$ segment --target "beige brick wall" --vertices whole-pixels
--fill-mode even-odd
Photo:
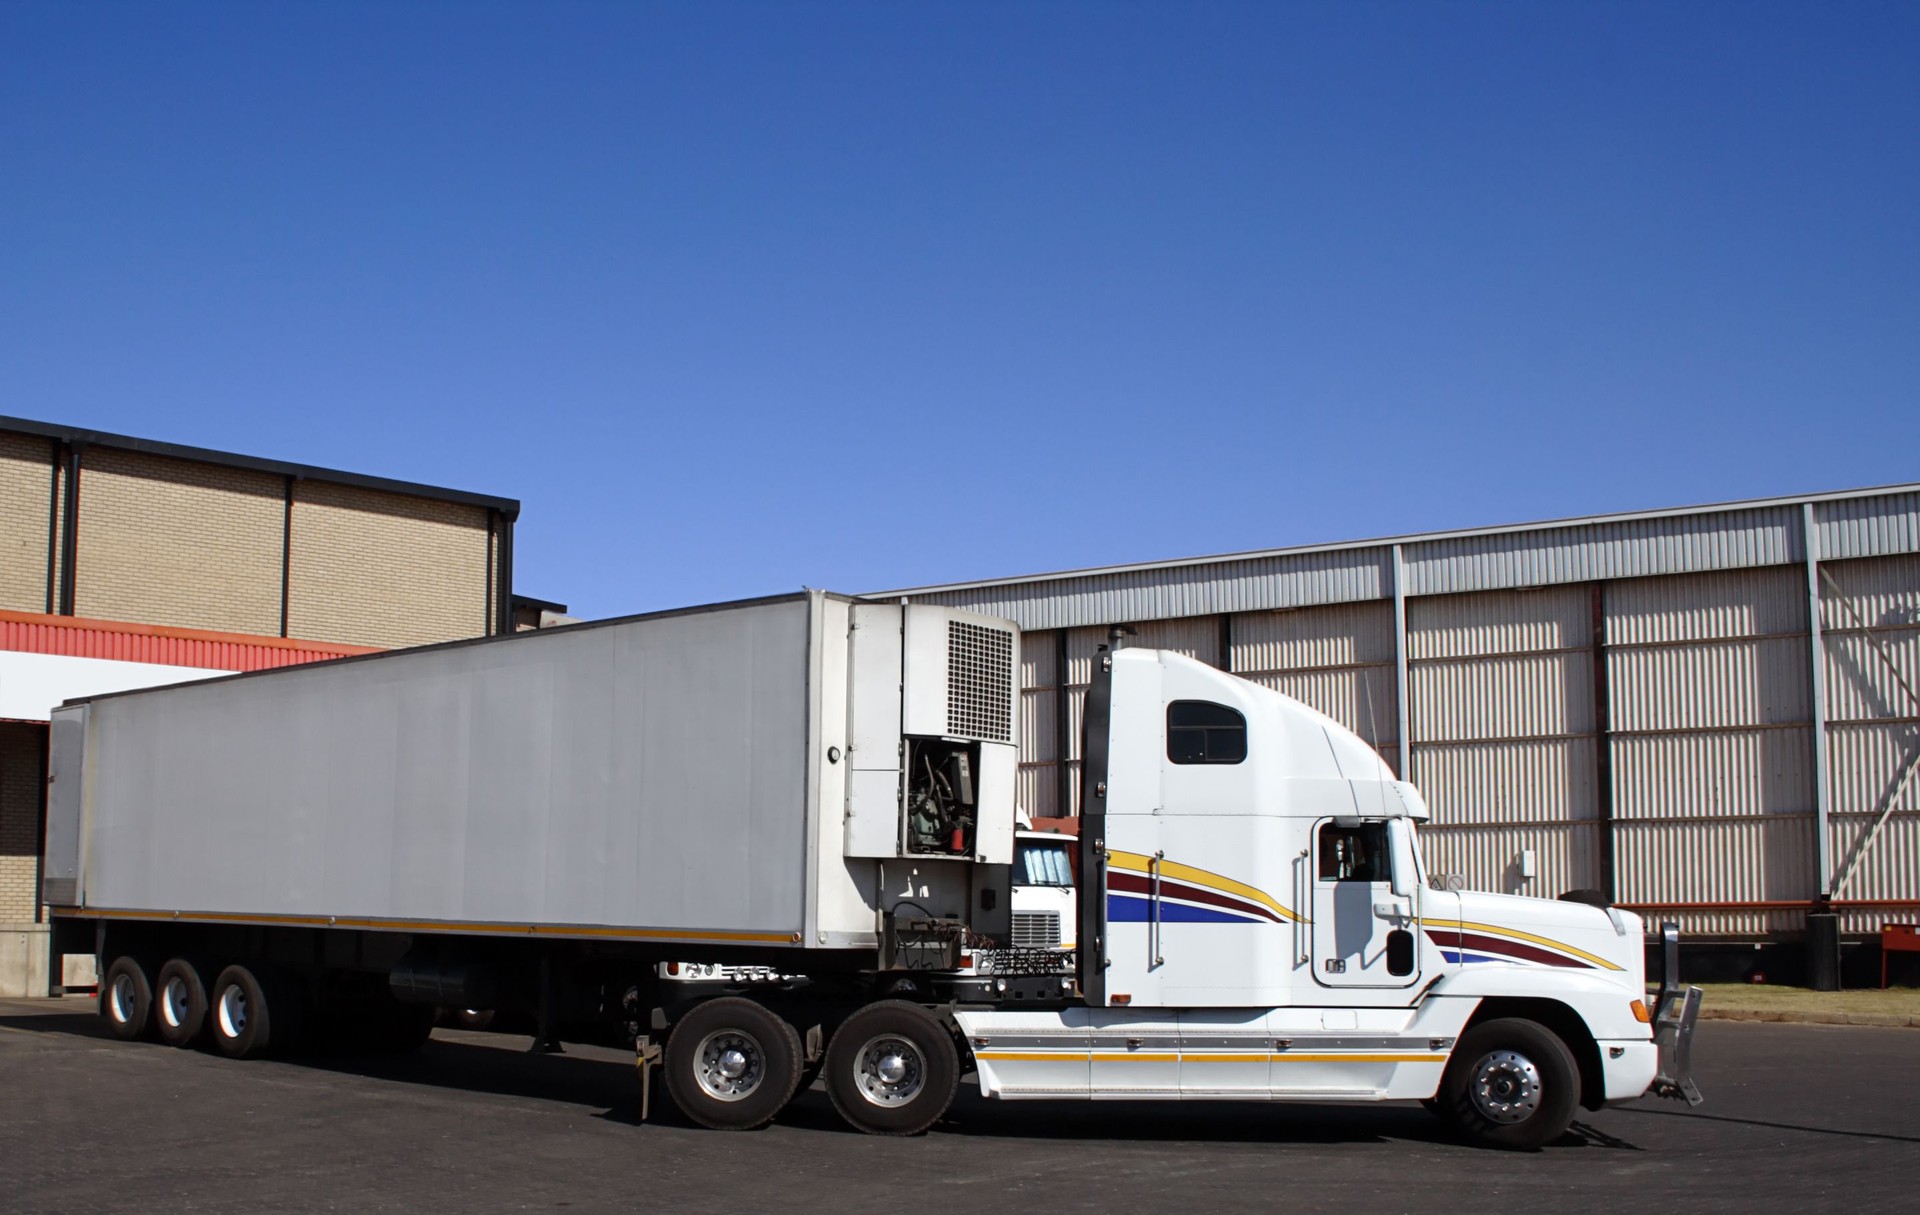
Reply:
[[[74,608],[78,616],[276,636],[280,628],[281,571],[285,504],[283,479],[276,475],[95,447],[84,454],[80,478]]]
[[[0,431],[0,609],[33,612],[46,611],[51,484],[53,472],[51,443],[43,438]]]
[[[0,723],[0,923],[23,923],[36,921],[38,908],[37,874],[38,868],[41,779],[41,752],[45,745],[46,727],[32,724]]]
[[[291,546],[289,632],[298,638],[387,647],[400,647],[482,635],[488,624],[487,568],[490,545],[485,509],[321,482],[296,482]]]

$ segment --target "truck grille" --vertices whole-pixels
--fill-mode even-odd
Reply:
[[[1019,912],[1013,914],[1012,943],[1015,948],[1057,948],[1061,942],[1060,919],[1058,912]]]
[[[1006,631],[950,619],[949,636],[948,733],[953,736],[1011,743],[1012,681],[1012,634]]]

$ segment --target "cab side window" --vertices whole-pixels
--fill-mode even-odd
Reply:
[[[1209,702],[1185,700],[1171,702],[1167,709],[1167,756],[1174,764],[1237,764],[1246,760],[1248,743],[1246,718],[1234,708]]]
[[[1323,881],[1390,882],[1392,877],[1387,828],[1384,823],[1370,823],[1344,826],[1329,821],[1320,827],[1318,841],[1318,877]]]

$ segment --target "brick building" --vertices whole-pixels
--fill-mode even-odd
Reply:
[[[65,697],[493,633],[513,628],[512,530],[520,505],[513,500],[0,416],[0,995],[45,989],[48,978],[38,880],[47,711]]]

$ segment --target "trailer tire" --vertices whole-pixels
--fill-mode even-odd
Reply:
[[[827,1091],[837,1112],[852,1126],[869,1134],[908,1136],[924,1133],[948,1112],[957,1090],[960,1071],[958,1051],[947,1027],[923,1007],[906,1001],[888,1000],[869,1005],[852,1014],[835,1032],[826,1053],[824,1070]]]
[[[209,994],[209,1033],[219,1052],[237,1059],[257,1058],[290,1045],[296,1034],[298,1014],[286,985],[274,982],[245,965],[235,964],[222,969]]]
[[[720,997],[698,1004],[673,1026],[665,1051],[665,1082],[678,1108],[692,1121],[714,1130],[750,1130],[766,1125],[788,1104],[798,1087],[804,1058],[799,1036],[788,1022],[755,1001],[739,997]]]
[[[132,956],[121,956],[113,959],[99,985],[99,1011],[117,1037],[123,1040],[136,1040],[149,1035],[152,1027],[152,985],[145,965]]]
[[[193,1047],[204,1035],[207,1023],[208,993],[198,967],[185,959],[174,958],[164,964],[155,979],[153,1022],[161,1041],[178,1048]]]
[[[1580,1095],[1579,1069],[1570,1050],[1558,1035],[1536,1022],[1518,1018],[1500,1018],[1472,1026],[1463,1034],[1448,1064],[1438,1095],[1439,1111],[1471,1141],[1483,1146],[1534,1151],[1565,1134],[1572,1121]]]

